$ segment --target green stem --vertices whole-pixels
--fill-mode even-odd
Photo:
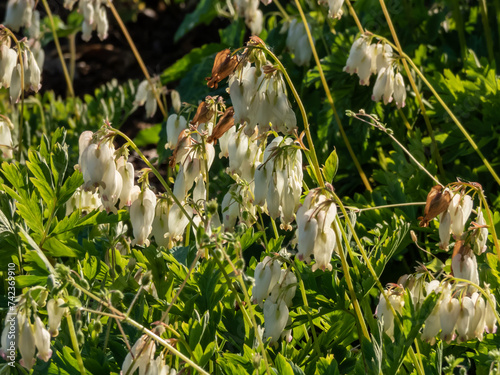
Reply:
[[[67,316],[67,321],[69,329],[70,336],[73,347],[74,353],[79,367],[80,373],[82,375],[86,375],[86,372],[84,364],[81,355],[80,350],[77,339],[73,321],[71,314],[70,312]]]
[[[487,7],[486,0],[479,0],[479,7],[481,14],[482,18],[485,37],[486,39],[488,55],[490,64],[494,63],[495,61],[493,44],[491,32],[489,24]]]
[[[347,262],[341,241],[342,233],[339,233],[339,229],[341,228],[341,223],[339,218],[337,215],[336,220],[338,225],[334,225],[334,229],[336,234],[336,240],[338,253],[341,260],[342,268],[348,289],[351,296],[351,301],[353,305],[360,329],[367,340],[371,342],[371,339],[357,298],[349,270],[349,266]],[[350,247],[347,241],[345,241],[346,247]],[[348,220],[347,215],[345,220]]]
[[[128,31],[119,14],[114,6],[112,1],[108,0],[107,4],[124,35],[143,73],[145,77],[152,89],[159,108],[164,118],[167,118],[167,113],[164,106],[159,94],[144,63],[141,56],[136,47]]]
[[[55,44],[61,64],[67,85],[68,92],[71,97],[75,97],[73,86],[71,80],[64,58],[55,26],[52,14],[49,6],[46,0],[42,0],[45,9],[50,22],[52,32]]]
[[[417,160],[391,133],[387,131],[387,128],[380,123],[369,115],[358,114],[354,114],[353,117],[370,125],[383,132],[388,136],[408,155],[411,160],[435,182],[443,187],[444,185],[440,183],[438,179],[433,176],[421,163],[417,161]],[[376,123],[375,124],[369,121],[367,121],[362,118],[364,115]]]
[[[456,27],[458,34],[460,46],[460,51],[462,59],[462,64],[465,64],[467,51],[467,47],[465,37],[463,18],[460,9],[460,5],[459,0],[452,0],[453,8],[453,17],[456,23]]]
[[[114,313],[119,316],[121,320],[129,324],[156,341],[168,349],[172,353],[177,356],[185,362],[196,370],[205,375],[209,375],[208,373],[195,363],[189,358],[180,352],[166,341],[156,334],[139,323],[132,319],[124,315],[122,312],[115,308],[108,302],[103,300],[91,292],[86,289],[82,287],[71,278],[68,281],[71,285],[110,310]]]
[[[299,0],[295,0],[298,9],[302,19],[316,64],[325,93],[326,93],[327,99],[331,107],[342,137],[350,155],[367,190],[372,192],[373,190],[353,150],[343,127],[337,111],[327,82],[317,53],[307,20],[304,13]],[[312,144],[309,138],[310,136],[310,132],[307,126],[306,131],[308,135],[308,143]],[[310,148],[314,153],[314,157],[313,161],[317,159],[314,149]],[[321,184],[322,188],[325,184]]]
[[[441,175],[444,177],[445,173],[438,147],[431,124],[429,119],[421,96],[407,63],[404,58],[402,61],[407,77],[414,92],[421,111],[426,124],[427,130],[431,138],[432,145],[431,150],[433,157],[437,165]],[[400,43],[396,32],[386,6],[384,0],[379,0],[381,6],[388,25],[400,56],[404,56],[404,53]]]
[[[70,79],[73,84],[75,75],[76,55],[76,33],[73,33],[68,36],[68,38],[70,54],[69,69]]]
[[[117,129],[110,127],[111,131],[124,138],[131,147],[137,152],[140,157],[151,170],[158,179],[166,191],[168,196],[170,196],[179,207],[182,213],[187,217],[193,228],[196,232],[197,227],[192,218],[187,212],[182,204],[179,200],[173,193],[171,189],[159,172],[151,163],[145,156],[131,139],[125,134]]]
[[[404,61],[408,61],[408,62],[426,85],[431,91],[441,105],[449,115],[470,144],[474,150],[478,155],[497,183],[500,185],[500,177],[496,173],[488,161],[484,156],[477,145],[473,140],[467,131],[453,113],[433,87],[430,82],[426,79],[424,75],[418,68],[408,55],[403,53]]]
[[[495,11],[496,15],[497,27],[498,28],[497,33],[497,37],[500,38],[500,0],[494,0]]]
[[[346,3],[349,9],[349,11],[352,17],[353,17],[356,24],[360,33],[364,33],[364,30],[360,21],[350,1],[348,0],[346,0]]]

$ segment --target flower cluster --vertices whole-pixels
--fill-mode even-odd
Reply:
[[[41,86],[41,74],[40,69],[33,53],[25,42],[20,42],[21,52],[9,47],[12,45],[10,37],[0,35],[0,87],[10,88],[10,96],[13,103],[17,102],[21,95],[22,90],[26,91],[31,90],[37,93]],[[22,60],[23,66],[19,63],[19,53]],[[22,72],[24,76],[22,81]]]
[[[337,226],[335,221],[337,214],[336,204],[330,199],[322,193],[321,189],[312,189],[308,193],[303,203],[297,211],[297,233],[296,231],[297,240],[298,258],[309,262],[312,254],[314,254],[315,263],[312,267],[313,271],[317,269],[326,270],[332,270],[331,260],[333,252],[337,250],[337,236],[333,226]]]
[[[47,302],[48,293],[45,289],[40,291],[36,300],[31,297],[29,292],[21,297],[15,308],[17,318],[15,323],[17,327],[15,331],[17,348],[21,356],[20,364],[28,370],[31,370],[36,361],[35,355],[42,360],[46,362],[52,357],[52,351],[50,347],[51,341],[51,337],[57,336],[62,318],[68,311],[64,300],[60,298],[55,299],[51,299]],[[6,324],[2,332],[0,354],[4,359],[9,348],[7,342],[8,335],[11,331],[10,324]],[[37,309],[46,307],[48,318],[48,330],[37,313]]]
[[[485,331],[489,333],[496,333],[496,319],[494,310],[488,302],[476,291],[468,292],[467,287],[460,283],[453,285],[448,282],[441,283],[437,280],[425,281],[423,273],[410,276],[406,275],[401,278],[397,285],[392,285],[380,298],[376,311],[377,317],[383,321],[384,332],[394,339],[394,316],[388,302],[392,305],[394,311],[401,314],[404,306],[404,296],[406,292],[410,293],[413,304],[417,309],[432,292],[439,296],[438,300],[431,313],[425,321],[421,336],[422,340],[435,344],[437,336],[448,343],[455,339],[460,342],[476,339],[482,340]],[[496,303],[494,295],[486,287],[487,295],[495,307]]]
[[[268,65],[263,67],[253,66],[247,62],[234,72],[229,81],[229,91],[234,110],[234,121],[244,124],[246,121],[247,127],[245,131],[248,135],[253,134],[255,125],[257,126],[260,134],[267,132],[271,127],[274,131],[286,134],[292,134],[297,128],[296,124],[297,122],[295,114],[287,98],[286,87],[282,75],[279,71]]]
[[[256,266],[254,276],[255,283],[252,290],[253,302],[263,306],[264,318],[264,325],[265,329],[264,334],[265,339],[270,338],[270,343],[275,343],[283,334],[289,341],[291,338],[291,331],[284,331],[289,319],[289,308],[292,304],[292,300],[295,295],[297,280],[294,274],[288,269],[282,269],[279,261],[267,256]]]
[[[244,18],[247,26],[250,30],[253,35],[257,35],[261,33],[263,25],[263,14],[259,7],[259,0],[233,0],[233,5],[239,17]]]
[[[302,188],[303,173],[302,170],[302,155],[299,149],[293,143],[293,139],[280,136],[273,139],[266,148],[264,152],[264,163],[258,167],[255,173],[255,188],[254,192],[255,204],[261,206],[265,206],[269,215],[274,219],[281,217],[281,225],[283,229],[291,229],[290,223],[294,220],[295,213],[299,207]]]
[[[133,374],[138,368],[140,374],[174,375],[176,375],[177,371],[167,365],[163,352],[155,358],[156,345],[154,340],[153,340],[146,335],[142,335],[133,346],[125,358],[120,374]]]
[[[427,282],[423,273],[402,277],[396,285],[392,285],[380,298],[376,313],[378,318],[383,320],[384,330],[390,337],[394,338],[394,316],[389,304],[400,314],[404,306],[404,295],[408,289],[414,306],[418,308],[427,296],[434,293],[440,296],[431,313],[426,319],[421,337],[432,344],[436,342],[436,337],[440,332],[440,338],[448,343],[456,339],[461,342],[477,338],[482,341],[484,332],[494,333],[496,329],[495,307],[496,299],[485,284],[486,295],[481,297],[476,286],[480,285],[476,256],[485,251],[488,232],[480,207],[478,211],[477,222],[469,229],[465,228],[473,207],[473,198],[464,192],[465,186],[457,183],[445,188],[439,185],[433,187],[428,195],[424,215],[419,225],[426,227],[430,221],[439,216],[440,220],[439,232],[441,249],[448,250],[451,234],[455,241],[451,262],[451,276],[457,279],[454,283],[447,281],[441,282],[434,280]]]
[[[401,73],[395,71],[397,66],[394,59],[392,47],[384,43],[371,44],[371,37],[366,35],[361,35],[352,45],[344,71],[351,74],[357,74],[360,79],[359,84],[367,86],[370,84],[370,76],[377,73],[377,78],[373,90],[372,100],[377,101],[383,100],[384,104],[388,104],[394,99],[398,108],[404,107],[406,98],[406,88]]]
[[[11,131],[14,129],[14,126],[8,117],[0,115],[0,151],[1,151],[0,155],[5,159],[9,159],[13,157],[13,144]]]
[[[105,5],[107,0],[64,0],[64,7],[70,10],[72,10],[77,1],[78,3],[78,11],[82,14],[84,19],[82,25],[82,39],[85,41],[89,41],[92,36],[92,31],[97,30],[97,34],[101,41],[108,37],[108,31],[109,27]]]
[[[14,31],[18,32],[21,27],[29,28],[32,24],[36,15],[34,14],[35,0],[9,0],[7,4],[5,19],[3,23]]]

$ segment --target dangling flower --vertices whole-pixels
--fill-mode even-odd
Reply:
[[[133,374],[136,369],[140,369],[140,374],[145,374],[149,366],[153,360],[156,347],[154,340],[149,339],[148,335],[142,335],[136,342],[127,355],[122,365],[121,374]]]
[[[341,9],[342,6],[344,2],[344,0],[319,0],[318,3],[321,4],[328,4],[329,8],[329,14],[328,12],[329,17],[340,19],[343,13]]]
[[[120,209],[126,206],[130,206],[132,203],[132,194],[134,190],[134,168],[132,163],[126,161],[125,157],[120,157],[117,161],[117,170],[120,175],[122,179],[122,186],[119,197],[120,201],[119,207]]]
[[[7,159],[11,159],[13,156],[13,144],[11,132],[14,128],[13,124],[7,116],[0,115],[0,150],[2,158]]]
[[[279,300],[279,302],[273,302],[269,297],[264,304],[264,323],[265,329],[264,338],[266,339],[271,338],[270,343],[274,343],[277,342],[286,326],[289,316],[289,311],[283,299]]]
[[[404,300],[402,291],[398,289],[387,292],[386,297],[381,294],[376,310],[376,314],[378,319],[383,319],[384,332],[392,339],[394,340],[394,316],[389,306],[388,307],[386,298],[387,298],[394,309],[397,313],[401,313],[404,305]]]
[[[441,339],[449,344],[455,337],[455,329],[459,314],[460,314],[460,303],[457,298],[453,298],[450,294],[446,295],[441,303],[439,312],[440,316],[440,322],[442,330],[441,335]]]
[[[370,49],[369,40],[366,36],[362,36],[353,43],[351,48],[349,56],[345,66],[342,71],[344,71],[352,75],[352,74],[357,73],[360,79],[360,85],[364,85],[368,86],[371,73],[373,48]]]
[[[52,355],[52,351],[50,348],[51,336],[43,324],[39,316],[35,316],[34,334],[34,338],[35,344],[38,350],[37,356],[41,359],[46,362],[50,359]]]
[[[287,37],[286,42],[287,47],[294,56],[293,60],[296,65],[303,66],[309,65],[310,60],[312,55],[312,51],[306,31],[303,23],[293,19],[290,23],[288,27]]]
[[[255,284],[252,290],[253,302],[262,305],[263,300],[267,298],[271,292],[274,286],[276,285],[280,278],[281,272],[281,265],[279,261],[271,259],[269,256],[267,256],[256,266],[254,276]]]
[[[487,224],[484,218],[482,210],[479,207],[476,222],[478,228],[474,230],[474,240],[473,247],[475,254],[479,255],[486,251],[486,246],[488,235],[488,229]]]
[[[307,262],[310,260],[310,256],[314,253],[316,263],[313,266],[312,270],[320,269],[323,270],[332,270],[331,261],[333,251],[337,248],[336,239],[336,234],[331,225],[338,225],[334,223],[337,213],[336,205],[317,189],[310,190],[303,203],[297,211],[297,238],[298,258]]]
[[[183,116],[175,114],[173,114],[168,117],[166,127],[167,139],[167,143],[165,144],[165,148],[175,149],[180,134],[182,130],[186,129],[187,124],[187,120]]]
[[[31,326],[30,320],[25,311],[18,312],[18,323],[20,328],[18,345],[19,351],[22,357],[20,364],[27,369],[31,370],[36,361],[34,357],[36,348],[35,345],[35,339],[32,324]]]
[[[17,52],[13,49],[9,47],[8,43],[0,44],[0,87],[10,88],[11,84],[11,80],[13,76],[13,72],[16,66],[18,60],[18,56]]]
[[[58,334],[59,327],[63,316],[68,312],[68,308],[62,306],[66,303],[63,299],[59,298],[57,299],[52,299],[47,302],[47,307],[48,321],[49,331],[52,337],[56,337]]]
[[[157,108],[157,102],[155,94],[155,90],[161,90],[157,83],[158,79],[154,78],[151,85],[148,80],[142,81],[138,86],[134,102],[135,105],[141,106],[145,104],[146,114],[147,117],[152,117],[155,115]]]
[[[405,106],[406,94],[406,89],[404,81],[402,76],[399,72],[395,75],[394,94],[394,99],[398,108],[402,108]]]
[[[372,100],[379,101],[383,97],[384,104],[388,104],[392,101],[392,97],[394,90],[394,71],[392,67],[382,68],[379,72],[373,90]]]
[[[21,27],[30,27],[32,18],[32,12],[35,5],[35,0],[9,0],[7,4],[5,19],[3,23],[15,31],[18,32]]]
[[[130,217],[133,229],[134,239],[131,245],[142,245],[149,246],[149,242],[148,238],[152,230],[152,225],[155,214],[156,202],[156,196],[147,186],[139,195],[137,199],[132,204],[130,210]]]

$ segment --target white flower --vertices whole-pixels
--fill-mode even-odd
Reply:
[[[130,219],[132,224],[134,239],[131,245],[144,245],[148,246],[149,242],[148,238],[152,229],[152,225],[155,213],[156,203],[156,196],[149,188],[145,188],[139,195],[139,196],[132,204],[130,210]]]
[[[450,238],[451,224],[451,215],[447,212],[449,211],[445,211],[444,213],[440,215],[439,235],[440,239],[439,248],[444,250],[448,250],[449,242]]]
[[[305,28],[304,24],[296,19],[293,19],[290,23],[287,34],[286,44],[288,49],[295,55],[293,59],[294,63],[300,66],[305,66],[309,64],[310,59],[312,55],[312,51]]]
[[[478,292],[474,292],[471,297],[472,302],[474,303],[474,312],[469,325],[468,334],[469,339],[476,337],[480,340],[484,339],[483,338],[483,334],[485,329],[485,310],[486,308],[484,299],[480,296]]]
[[[474,237],[473,249],[476,254],[479,255],[486,251],[486,246],[488,235],[488,229],[486,225],[486,222],[484,218],[482,210],[479,207],[476,222],[478,226],[484,226],[481,228],[476,229]]]
[[[398,108],[401,108],[405,106],[406,94],[406,89],[404,81],[402,76],[399,72],[395,75],[394,94],[394,99]]]
[[[47,307],[48,321],[49,331],[52,337],[56,337],[58,334],[59,327],[63,316],[65,315],[69,308],[62,306],[66,303],[63,299],[59,298],[57,299],[52,299],[47,302]]]
[[[421,336],[421,340],[429,342],[432,346],[436,341],[436,336],[441,329],[440,316],[439,311],[440,311],[439,307],[441,302],[439,300],[436,305],[430,314],[425,321],[423,330]]]
[[[178,241],[182,240],[184,231],[189,221],[188,217],[183,213],[177,204],[173,204],[168,214],[169,232],[168,234],[173,240]],[[192,208],[188,205],[183,206],[189,217],[193,217],[193,212]]]
[[[35,339],[34,335],[33,328],[30,322],[30,318],[25,314],[27,313],[23,311],[18,313],[18,323],[20,328],[18,345],[19,351],[22,357],[20,364],[27,369],[31,370],[33,366],[36,361],[34,357],[36,348],[35,345]]]
[[[459,314],[460,314],[460,303],[457,298],[452,298],[450,294],[447,294],[441,303],[439,312],[440,316],[440,322],[442,330],[441,335],[441,339],[449,343],[454,339],[455,335],[455,329]]]
[[[473,252],[468,248],[464,248],[467,249],[462,252],[462,248],[452,259],[452,268],[454,277],[467,280],[479,285],[479,278],[478,274],[476,257]]]
[[[130,206],[132,203],[132,194],[134,186],[134,168],[132,163],[126,162],[125,158],[122,157],[117,160],[117,169],[122,179],[122,186],[119,198],[120,200],[119,208],[121,209],[125,206]]]
[[[391,310],[387,305],[387,301],[383,294],[380,295],[379,303],[376,309],[376,314],[378,319],[382,319],[385,333],[394,340],[394,316]],[[401,313],[404,303],[403,294],[392,293],[387,295],[387,298],[397,313]]]
[[[34,0],[9,0],[7,4],[7,8],[4,22],[3,23],[15,31],[18,32],[21,27],[30,27],[31,23],[32,16],[32,12],[35,5]]]
[[[165,144],[165,148],[175,149],[179,136],[182,130],[186,129],[187,121],[182,115],[173,114],[168,117],[166,127],[167,139],[167,143]]]
[[[143,80],[139,85],[135,97],[134,104],[141,106],[145,104],[146,112],[147,117],[153,117],[156,112],[157,106],[157,102],[154,93],[155,88],[147,80]]]
[[[155,215],[152,226],[152,236],[154,237],[157,244],[166,248],[168,248],[170,239],[166,235],[169,233],[168,216],[171,207],[171,203],[169,199],[159,199],[156,206],[155,211]]]
[[[264,304],[264,322],[265,330],[264,337],[266,340],[271,337],[270,343],[277,342],[286,326],[289,316],[289,312],[288,308],[283,300],[275,303],[269,297]]]
[[[280,278],[281,274],[281,265],[279,261],[271,259],[268,255],[263,260],[263,261],[258,264],[255,269],[254,276],[255,284],[252,290],[252,297],[253,302],[262,305],[263,300],[267,298],[271,292],[273,288],[278,282]]]
[[[89,144],[82,153],[80,166],[83,176],[85,189],[89,190],[102,185],[104,176],[108,169],[116,169],[114,158],[115,149],[111,141],[102,141],[100,144],[94,143]]]
[[[0,87],[10,88],[10,87],[14,69],[15,69],[18,60],[18,56],[17,52],[13,49],[9,48],[8,44],[0,44]]]
[[[463,232],[466,223],[472,211],[473,204],[472,199],[469,195],[463,195],[457,192],[453,197],[449,205],[448,210],[451,217],[451,233],[456,236],[460,236]]]
[[[371,66],[371,72],[374,74],[378,74],[382,68],[389,68],[392,62],[392,55],[393,51],[391,46],[387,44],[372,44],[371,47],[373,48]]]
[[[473,302],[470,297],[466,296],[462,298],[460,306],[460,310],[457,321],[456,330],[458,334],[457,338],[458,342],[463,342],[473,337],[468,337],[469,327],[474,316],[475,307]]]
[[[136,342],[127,355],[124,360],[120,374],[124,375],[127,374],[134,374],[135,370],[139,369],[139,375],[145,375],[149,365],[150,365],[153,360],[156,347],[154,340],[149,339],[147,335],[142,335]]]
[[[0,149],[1,155],[4,159],[8,158],[9,159],[13,157],[13,144],[11,132],[11,129],[13,129],[13,125],[9,118],[0,115]]]
[[[107,212],[117,212],[115,206],[119,199],[122,189],[123,184],[123,180],[121,175],[116,168],[114,161],[112,162],[106,170],[103,176],[101,183],[99,187],[99,192],[103,205]]]
[[[13,69],[11,78],[10,83],[10,98],[12,103],[17,103],[21,95],[22,89],[23,91],[23,86],[21,80],[21,68],[20,64],[17,64],[15,68]]]
[[[373,48],[371,48],[366,37],[362,36],[353,43],[351,48],[349,56],[345,66],[343,70],[351,75],[357,73],[360,79],[360,85],[369,85],[369,78],[371,74]]]
[[[297,279],[293,272],[290,271],[290,269],[281,269],[281,272],[279,280],[277,284],[275,284],[271,291],[270,299],[274,302],[277,302],[280,297],[282,299],[289,308],[292,304],[292,300],[295,295]]]
[[[51,338],[50,334],[43,324],[39,316],[35,316],[34,332],[34,336],[35,344],[38,350],[37,356],[41,359],[46,362],[50,359],[52,355],[52,351],[50,348]]]
[[[497,322],[495,314],[496,306],[496,298],[491,292],[489,288],[486,288],[486,292],[490,298],[493,304],[494,308],[489,304],[491,303],[486,303],[485,315],[485,319],[486,331],[489,333],[496,333],[497,328],[496,325]]]
[[[342,6],[344,2],[344,0],[327,0],[329,8],[329,16],[333,18],[337,18],[340,19],[343,13],[341,9]],[[320,1],[325,3],[325,0]]]

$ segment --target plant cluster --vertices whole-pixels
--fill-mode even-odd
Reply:
[[[497,303],[500,283],[499,202],[496,193],[500,180],[495,171],[500,136],[479,121],[493,118],[500,103],[488,11],[500,11],[500,5],[436,1],[431,7],[406,4],[409,21],[438,26],[443,40],[430,40],[428,45],[447,52],[451,70],[424,45],[415,44],[423,29],[399,38],[396,32],[402,25],[382,1],[295,1],[284,6],[277,0],[201,0],[177,27],[176,40],[218,17],[226,19],[227,27],[219,32],[221,41],[194,49],[158,76],[151,76],[113,2],[101,0],[65,0],[63,5],[71,14],[65,22],[52,14],[48,1],[8,0],[0,39],[0,263],[16,271],[15,288],[5,278],[1,308],[5,316],[0,349],[0,373],[45,374],[295,374],[497,373],[500,365]],[[145,77],[141,82],[111,82],[80,99],[73,86],[75,66],[67,67],[59,39],[67,36],[71,45],[80,31],[84,42],[107,38],[112,26],[107,13],[113,17],[132,50]],[[41,91],[45,47],[53,40],[67,85],[67,98]],[[152,123],[131,140],[126,131],[134,116],[147,117]],[[484,35],[486,49],[466,50],[468,43]],[[459,35],[459,47],[446,38],[451,27]],[[468,107],[457,113],[459,101],[469,90]],[[481,13],[484,30],[474,28]],[[467,11],[470,17],[467,29],[461,16]],[[373,88],[367,88],[372,74],[376,76]]]

